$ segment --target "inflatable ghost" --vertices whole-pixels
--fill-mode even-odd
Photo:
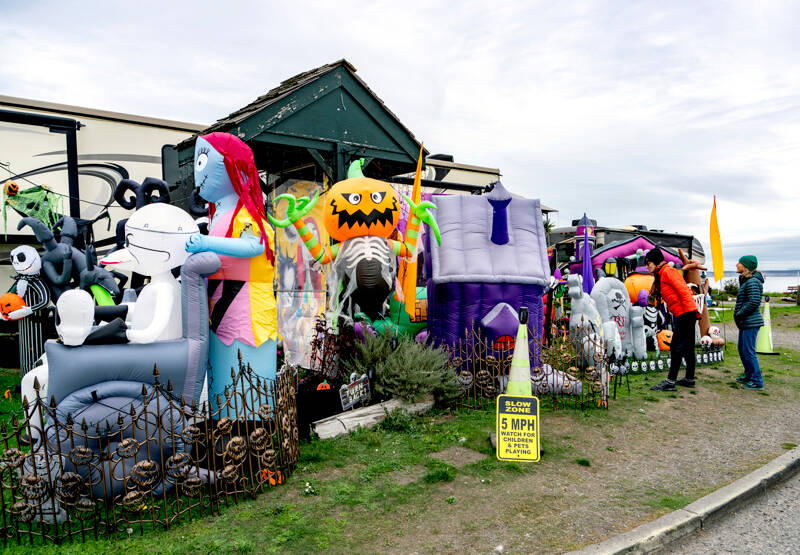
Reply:
[[[182,336],[181,297],[180,285],[173,275],[171,270],[182,265],[188,256],[185,250],[186,241],[198,231],[197,225],[188,213],[174,206],[165,204],[151,204],[136,211],[127,221],[125,227],[125,248],[111,253],[99,262],[104,265],[150,277],[149,283],[141,290],[135,303],[128,305],[126,317],[127,327],[125,331],[126,339],[132,343],[149,343],[157,341],[176,339]]]
[[[643,315],[644,309],[640,306],[631,306],[630,313],[631,340],[633,351],[633,355],[636,359],[641,360],[647,358],[647,349]]]
[[[259,178],[252,150],[242,141],[231,134],[217,132],[196,138],[194,178],[201,197],[211,203],[211,219],[208,235],[194,234],[187,243],[186,250],[192,252],[210,251],[218,254],[222,262],[221,269],[209,277],[208,292],[211,311],[210,320],[209,373],[208,377],[209,397],[215,407],[218,394],[224,399],[225,388],[232,384],[231,369],[238,369],[238,353],[261,378],[275,379],[277,360],[277,311],[273,286],[275,263],[274,230],[267,224]]]
[[[578,328],[583,328],[590,333],[602,333],[602,319],[595,302],[588,294],[583,291],[582,278],[579,274],[570,274],[567,279],[568,287],[568,291],[571,301],[571,312],[569,324],[571,330]]]
[[[337,183],[327,192],[324,213],[325,228],[330,237],[340,242],[330,246],[321,245],[302,218],[313,209],[318,199],[318,193],[311,199],[305,198],[297,199],[291,195],[280,195],[274,200],[287,199],[287,218],[280,220],[267,216],[276,227],[294,226],[312,256],[321,264],[333,263],[333,271],[329,279],[329,309],[333,316],[351,316],[355,304],[371,320],[377,320],[382,315],[387,298],[394,287],[397,257],[413,256],[416,251],[418,233],[421,223],[427,224],[440,243],[440,232],[430,209],[437,207],[428,200],[417,204],[403,194],[410,208],[410,217],[405,240],[392,239],[400,218],[400,207],[396,193],[388,183],[365,177],[361,171],[363,159],[352,163],[348,171],[348,178]]]
[[[583,289],[582,275],[572,274],[568,277],[568,292],[571,299],[571,312],[569,324],[571,334],[581,342],[581,350],[582,354],[579,358],[579,364],[583,367],[591,365],[598,349],[604,349],[603,338],[604,333],[603,323],[595,302]]]
[[[100,262],[105,265],[150,276],[150,282],[142,289],[136,302],[118,307],[95,307],[91,295],[84,290],[76,289],[63,292],[56,303],[58,318],[57,330],[64,346],[76,347],[86,343],[117,343],[126,342],[144,344],[177,339],[183,336],[181,288],[171,271],[186,262],[185,242],[198,230],[192,218],[180,208],[164,204],[154,204],[137,211],[126,223],[126,248],[110,254]],[[39,395],[46,399],[48,382],[50,382],[48,356],[43,364],[27,373],[21,383],[22,396],[30,400],[35,399],[34,380],[38,379],[40,386]],[[77,349],[68,354],[77,366],[86,366],[86,360],[92,356]],[[112,320],[109,324],[93,327],[94,319],[106,316]],[[136,361],[147,369],[154,361]],[[38,414],[31,425],[39,427]],[[101,376],[104,362],[98,361]],[[56,371],[68,372],[59,365]]]

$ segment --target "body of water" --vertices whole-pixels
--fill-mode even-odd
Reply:
[[[787,291],[790,285],[797,286],[800,282],[800,273],[796,272],[782,272],[778,271],[774,272],[764,271],[763,274],[765,279],[764,292],[774,292],[783,293]],[[725,272],[724,280],[734,279],[738,280],[738,274],[735,272]],[[719,285],[711,277],[714,273],[708,272],[711,285],[712,288],[718,289]]]

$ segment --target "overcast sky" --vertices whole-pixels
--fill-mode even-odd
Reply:
[[[750,251],[758,256],[764,269],[800,268],[800,189],[797,185],[800,160],[800,4],[794,2],[701,2],[566,1],[493,3],[471,0],[455,2],[315,2],[105,1],[92,10],[81,3],[0,0],[0,94],[208,124],[241,107],[294,74],[346,57],[358,70],[358,74],[432,153],[451,153],[458,162],[500,168],[504,185],[513,192],[540,199],[559,210],[557,224],[566,225],[585,212],[605,226],[636,224],[696,235],[707,247],[712,196],[716,194],[726,269],[733,269],[737,257]]]

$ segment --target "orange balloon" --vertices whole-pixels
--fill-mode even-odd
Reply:
[[[0,313],[2,313],[5,318],[11,320],[9,314],[14,311],[25,307],[27,305],[20,296],[10,292],[0,296]]]
[[[654,276],[650,274],[633,273],[627,277],[624,283],[625,286],[628,291],[630,299],[633,304],[637,304],[639,293],[643,288],[649,292],[652,287],[654,280]]]

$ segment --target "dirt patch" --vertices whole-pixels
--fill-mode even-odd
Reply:
[[[442,414],[432,419],[431,422],[433,424],[437,424],[443,422],[451,421],[455,419],[455,416],[452,414]]]
[[[451,552],[486,553],[503,544],[505,552],[560,552],[603,540],[666,513],[736,479],[784,452],[780,444],[788,442],[798,443],[800,426],[800,382],[796,375],[784,384],[775,383],[766,395],[730,388],[735,371],[730,363],[718,369],[707,367],[698,368],[698,384],[694,394],[684,388],[673,394],[655,394],[642,406],[621,400],[613,402],[607,418],[567,411],[542,416],[542,435],[549,442],[541,463],[516,479],[492,483],[458,480],[439,486],[423,518],[411,513],[396,523],[385,546],[389,552],[404,553]],[[650,378],[638,378],[631,386],[641,392],[664,377],[656,373]],[[725,360],[734,360],[737,354],[729,351]],[[441,533],[430,534],[432,526]]]
[[[323,470],[319,470],[309,473],[309,477],[321,481],[331,481],[346,478],[351,478],[358,475],[367,468],[367,465],[356,463],[341,467],[327,468]]]
[[[409,468],[406,468],[400,471],[393,473],[391,477],[398,486],[404,486],[419,481],[426,473],[426,469],[418,464]]]
[[[453,446],[435,453],[431,453],[429,456],[458,468],[462,468],[468,465],[487,458],[487,456],[483,454],[462,446]]]

